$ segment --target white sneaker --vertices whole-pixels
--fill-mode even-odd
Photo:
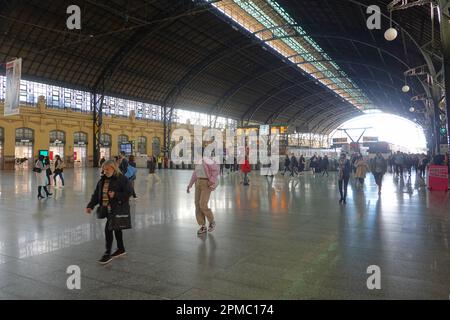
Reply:
[[[210,232],[214,231],[216,224],[214,220],[213,222],[211,222],[209,226],[207,231]]]
[[[203,234],[207,232],[207,230],[205,226],[206,225],[202,225],[198,231],[197,232],[198,236],[199,235]]]

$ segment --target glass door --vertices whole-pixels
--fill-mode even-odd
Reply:
[[[79,146],[74,146],[74,165],[77,167],[84,167],[86,166],[87,156],[87,149],[86,145],[77,145]]]
[[[33,144],[30,142],[16,142],[15,152],[16,166],[17,169],[28,169],[31,165],[32,167],[33,157]]]

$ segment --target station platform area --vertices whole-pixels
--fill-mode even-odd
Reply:
[[[96,168],[65,170],[65,189],[52,189],[53,197],[37,200],[36,179],[31,171],[0,171],[0,299],[448,299],[450,294],[449,201],[448,192],[431,192],[413,175],[411,181],[398,179],[389,174],[385,176],[383,192],[379,198],[374,179],[369,175],[363,189],[357,189],[351,179],[347,204],[340,206],[336,172],[327,177],[309,172],[298,178],[277,175],[271,180],[252,171],[249,186],[242,186],[239,173],[226,174],[220,178],[220,187],[211,195],[210,205],[216,217],[217,229],[204,236],[197,236],[193,192],[186,194],[186,188],[192,172],[187,170],[157,170],[161,182],[147,181],[147,171],[140,168],[136,186],[137,200],[131,200],[133,229],[123,231],[127,255],[116,259],[104,267],[96,262],[104,251],[104,221],[83,213],[100,173]],[[372,265],[380,266],[381,274],[381,290],[369,290],[367,286],[367,268]],[[79,266],[81,271],[81,290],[69,290],[66,283],[69,276],[66,271],[70,265]]]

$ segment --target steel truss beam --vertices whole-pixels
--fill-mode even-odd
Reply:
[[[416,6],[420,6],[428,4],[437,4],[436,0],[395,0],[388,4],[388,10],[392,11],[401,10],[407,9]]]
[[[94,168],[99,166],[100,159],[101,137],[101,132],[103,120],[103,114],[104,94],[104,90],[102,94],[98,94],[94,91],[91,96],[91,108],[93,111],[93,146],[94,150],[93,164]]]

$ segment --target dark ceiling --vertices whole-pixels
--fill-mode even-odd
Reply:
[[[323,86],[315,83],[310,76],[303,74],[296,66],[287,63],[251,35],[233,26],[229,20],[201,0],[159,0],[65,1],[19,0],[11,1],[1,0],[0,5],[0,58],[4,62],[14,57],[23,57],[23,78],[91,91],[104,89],[106,94],[147,102],[231,117],[246,122],[251,121],[267,123],[289,123],[311,132],[328,133],[345,121],[361,113],[357,109]],[[368,31],[364,4],[378,4],[386,14],[387,0],[356,1],[350,0],[277,0],[280,5],[306,30],[378,107],[387,111],[409,117],[410,97],[422,93],[423,88],[417,79],[410,79],[411,92],[407,94],[400,92],[404,82],[403,72],[409,68],[426,64],[416,46],[405,33],[401,32],[399,39],[389,44],[383,37],[388,21],[383,18],[383,30]],[[431,40],[431,28],[428,10],[422,7],[394,13],[394,18],[421,46]],[[78,4],[82,10],[82,31],[67,31],[66,26],[66,8],[72,4]],[[441,46],[436,39],[435,47]]]

